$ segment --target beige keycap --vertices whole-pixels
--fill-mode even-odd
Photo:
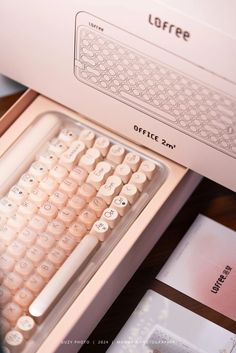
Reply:
[[[67,147],[67,145],[63,142],[56,138],[54,138],[54,139],[50,141],[49,145],[48,150],[54,153],[55,153],[55,155],[59,157],[62,153],[66,151]]]
[[[13,293],[20,288],[23,282],[23,279],[18,273],[14,272],[9,272],[11,273],[7,273],[3,281],[4,286],[8,289]]]
[[[59,240],[57,244],[60,249],[64,250],[67,255],[71,253],[71,252],[75,247],[77,244],[75,237],[71,234],[64,234]]]
[[[85,224],[81,222],[77,221],[72,223],[68,230],[69,234],[72,234],[78,243],[83,237],[84,237],[87,232],[87,230]]]
[[[33,162],[29,170],[30,175],[31,174],[39,181],[41,180],[47,175],[48,171],[47,167],[42,163],[38,161],[34,162]]]
[[[135,172],[131,177],[129,182],[130,184],[134,184],[140,192],[143,191],[144,188],[147,184],[147,178],[145,174],[143,172],[139,171],[137,172]]]
[[[10,199],[6,197],[2,197],[4,198],[0,199],[0,212],[4,215],[8,217],[12,215],[16,212],[17,208],[17,204]]]
[[[54,168],[51,168],[49,172],[49,176],[56,179],[57,181],[58,182],[62,182],[64,178],[65,179],[68,175],[68,172],[66,168],[64,166],[57,164],[52,167]]]
[[[29,222],[29,227],[36,231],[37,232],[41,232],[45,231],[46,228],[48,223],[45,218],[37,214],[33,216]]]
[[[99,197],[103,199],[106,203],[108,205],[110,204],[112,200],[115,195],[115,191],[114,188],[108,188],[107,186],[103,185],[99,188],[97,195]]]
[[[103,136],[99,136],[101,137],[97,137],[93,146],[95,148],[99,149],[99,150],[104,158],[107,154],[110,144],[110,142],[108,138]]]
[[[85,206],[86,204],[86,201],[82,196],[78,195],[73,195],[72,198],[69,199],[67,205],[68,207],[72,207],[75,211],[78,216],[80,212]]]
[[[58,185],[58,184],[54,178],[47,176],[40,181],[39,186],[40,189],[47,193],[47,195],[51,196],[56,189],[57,191]]]
[[[29,315],[25,315],[23,316],[22,316],[17,320],[16,329],[23,335],[25,339],[29,339],[32,335],[34,332],[36,328],[36,326],[35,322],[32,317],[28,316]]]
[[[34,189],[29,195],[29,200],[31,201],[39,207],[45,202],[47,201],[48,197],[47,193],[45,191],[38,189]]]
[[[37,239],[37,243],[30,248],[27,252],[26,255],[29,260],[36,266],[42,261],[45,256],[45,252],[38,244],[38,237]]]
[[[43,250],[47,252],[48,251],[53,247],[55,242],[55,238],[51,235],[44,232],[45,233],[42,233],[38,234],[36,244],[42,248]]]
[[[126,197],[119,195],[112,200],[111,207],[115,209],[116,209],[120,216],[124,216],[126,214],[130,207],[129,203]]]
[[[120,191],[122,187],[123,186],[122,181],[120,177],[116,175],[111,175],[113,176],[109,176],[106,181],[105,185],[106,185],[110,188],[114,188],[115,192],[115,194],[118,194]]]
[[[49,201],[56,206],[59,210],[63,208],[66,204],[68,199],[68,197],[65,192],[64,192],[61,190],[55,190],[52,195],[49,197]]]
[[[125,155],[125,149],[121,145],[117,145],[115,144],[111,146],[107,155],[107,160],[112,162],[116,164],[118,164],[122,163],[123,160]]]
[[[88,183],[83,183],[78,189],[77,194],[84,198],[87,201],[85,202],[90,202],[92,198],[96,195],[96,190],[94,186]]]
[[[3,306],[10,301],[12,296],[11,297],[11,293],[9,289],[2,285],[0,285],[0,305]]]
[[[9,321],[2,317],[1,318],[1,334],[4,335],[9,331],[10,331],[11,327],[10,323],[9,322]],[[5,353],[5,350],[3,349],[3,353]],[[3,348],[3,346],[1,347]],[[8,352],[10,353],[10,351]]]
[[[10,190],[8,194],[8,198],[12,200],[18,205],[19,205],[26,199],[28,195],[27,191],[22,188],[22,187],[18,185],[14,185]]]
[[[120,217],[116,209],[109,207],[111,208],[106,208],[103,212],[101,219],[107,223],[112,230],[118,222]]]
[[[2,240],[3,241],[5,245],[9,245],[17,236],[16,230],[8,225],[5,225],[0,228],[0,240]]]
[[[25,279],[27,279],[29,275],[33,272],[34,267],[32,261],[26,258],[23,258],[18,261],[15,266],[15,271]]]
[[[138,197],[138,190],[136,186],[132,184],[125,184],[122,189],[120,193],[120,195],[126,197],[130,204],[133,204],[136,200]]]
[[[32,201],[27,199],[20,205],[18,209],[18,213],[24,216],[27,220],[31,218],[33,214],[35,214],[37,212],[37,208],[36,204]]]
[[[15,324],[18,319],[22,314],[22,308],[17,304],[13,302],[10,302],[6,304],[2,310],[2,316],[9,321],[12,325]]]
[[[14,297],[14,301],[20,306],[24,309],[25,309],[30,305],[34,298],[34,296],[32,292],[29,289],[25,288],[20,288],[16,293]]]
[[[139,170],[140,171],[144,173],[150,181],[153,176],[156,170],[156,166],[153,162],[148,160],[144,160],[140,165]]]
[[[26,173],[21,176],[21,177],[18,184],[23,188],[29,193],[30,192],[35,188],[38,186],[38,182],[36,178],[31,174],[30,173]]]
[[[9,255],[5,253],[0,256],[0,268],[4,273],[8,273],[13,270],[15,264],[15,260]]]
[[[86,147],[91,148],[93,144],[95,139],[95,133],[92,131],[88,129],[83,129],[80,134],[79,137],[79,139],[85,143]]]
[[[96,214],[97,217],[100,217],[102,213],[107,206],[105,201],[101,198],[97,196],[95,196],[89,203],[89,208],[93,210]]]
[[[99,220],[95,222],[90,232],[90,234],[95,235],[101,242],[105,241],[110,234],[111,231],[107,223],[103,220]]]
[[[58,219],[63,222],[68,226],[76,217],[76,213],[74,209],[70,207],[64,207],[63,209],[58,212]]]
[[[53,276],[56,271],[56,267],[48,260],[43,260],[45,261],[42,261],[38,267],[37,266],[36,272],[47,281]]]
[[[23,335],[19,331],[15,330],[12,330],[8,332],[5,337],[4,342],[8,348],[9,348],[11,353],[20,353],[23,348],[25,343]]]
[[[141,162],[141,160],[140,156],[132,152],[129,152],[125,157],[124,161],[123,162],[124,164],[128,164],[130,166],[131,170],[135,172],[138,168]]]
[[[49,170],[57,163],[58,159],[56,155],[52,152],[48,151],[44,151],[46,152],[41,153],[38,158],[39,162],[43,163]]]
[[[55,217],[56,218],[58,211],[55,205],[54,205],[50,202],[46,201],[40,208],[39,211],[39,215],[40,215],[45,218],[48,222],[52,221]]]
[[[16,239],[16,240],[12,242],[9,246],[7,250],[10,255],[15,259],[19,259],[23,257],[24,257],[26,250],[26,246],[20,241]]]
[[[27,246],[25,247],[29,247],[33,245],[36,239],[37,235],[35,231],[28,227],[26,227],[20,232],[17,238],[19,240]]]
[[[57,240],[61,237],[62,234],[64,234],[65,228],[65,224],[61,221],[58,219],[56,219],[49,223],[46,230],[47,233],[50,234]]]
[[[37,294],[41,291],[45,284],[45,280],[39,275],[35,273],[29,277],[25,283],[26,288],[27,288],[35,294]]]
[[[95,168],[96,162],[95,158],[91,155],[84,154],[86,155],[83,155],[79,161],[79,166],[86,170],[89,173]]]
[[[122,164],[117,165],[114,172],[114,175],[116,175],[120,177],[123,183],[127,183],[129,180],[132,174],[131,168],[130,168],[128,164],[126,164],[122,163]]]
[[[89,148],[86,152],[86,156],[90,156],[94,159],[96,164],[100,161],[101,161],[102,157],[100,150],[94,147],[93,148]]]
[[[96,214],[94,211],[88,208],[84,208],[86,209],[82,210],[78,218],[78,220],[84,224],[86,226],[87,230],[91,229],[92,226],[97,219]]]
[[[59,186],[59,190],[60,190],[66,194],[70,197],[71,197],[76,193],[77,189],[77,183],[72,179],[68,177],[61,182]]]
[[[27,222],[27,218],[26,218],[21,215],[17,213],[8,218],[7,224],[18,232],[19,232],[26,226]]]
[[[55,247],[51,249],[46,258],[47,259],[52,263],[54,264],[56,268],[59,268],[63,262],[64,262],[66,258],[66,254],[64,250],[63,249],[58,247]]]
[[[82,185],[85,181],[87,179],[88,173],[85,169],[79,166],[75,166],[70,172],[69,177],[75,181],[78,185]]]
[[[68,169],[69,171],[72,170],[75,165],[78,161],[83,155],[84,154],[86,149],[85,145],[82,141],[76,140],[77,141],[73,141],[68,149],[61,155],[59,163]]]
[[[75,139],[77,139],[77,134],[72,130],[68,128],[63,128],[65,129],[62,129],[58,137],[59,140],[64,142],[67,146],[71,146],[70,145]]]

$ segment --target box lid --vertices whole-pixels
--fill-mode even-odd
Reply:
[[[0,72],[79,112],[90,119],[123,135],[139,144],[156,151],[236,191],[235,171],[236,167],[236,44],[235,5],[233,1],[227,2],[227,7],[218,1],[198,2],[184,0],[178,1],[178,9],[175,1],[171,0],[162,1],[152,0],[138,3],[134,1],[83,0],[57,1],[34,3],[28,0],[16,1],[0,3],[0,41],[4,50],[1,54],[0,63]]]

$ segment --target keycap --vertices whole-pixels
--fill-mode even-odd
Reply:
[[[52,152],[48,151],[47,151],[43,152],[43,153],[39,155],[38,160],[44,164],[47,168],[48,169],[50,169],[57,163],[58,159],[56,155]]]
[[[9,348],[11,353],[19,353],[22,349],[23,348],[25,343],[23,335],[19,331],[15,330],[12,330],[8,332],[5,337],[4,342],[8,348]]]
[[[17,205],[19,205],[27,198],[28,194],[21,186],[15,185],[10,189],[10,190],[8,194],[9,199],[13,200]]]
[[[18,273],[14,272],[10,272],[6,274],[3,281],[3,285],[13,293],[14,292],[20,288],[23,282],[23,279]]]
[[[90,202],[92,199],[96,194],[96,190],[94,186],[88,183],[83,183],[78,189],[77,194],[84,198],[87,201],[85,202]]]
[[[22,334],[25,339],[29,339],[29,337],[31,337],[36,328],[36,325],[32,317],[28,316],[29,315],[26,315],[22,316],[17,320],[16,329]]]
[[[57,180],[59,181],[57,182],[61,182],[68,176],[68,172],[67,170],[64,166],[57,164],[53,166],[49,171],[49,176],[50,176],[56,179]]]
[[[120,194],[120,195],[126,197],[130,204],[133,204],[137,198],[138,196],[138,190],[136,186],[128,183],[123,186],[121,191]]]
[[[118,164],[122,163],[123,160],[125,155],[125,151],[124,147],[123,147],[119,145],[112,145],[108,152],[107,156],[107,160],[108,160],[116,164]]]
[[[6,319],[13,325],[15,324],[18,319],[22,314],[22,308],[17,304],[13,302],[10,302],[6,304],[2,310],[2,316]]]
[[[92,147],[95,137],[95,135],[93,131],[89,129],[83,129],[80,134],[79,137],[79,139],[85,143],[86,147],[90,148],[91,147]]]
[[[103,157],[106,156],[107,153],[110,145],[110,142],[108,138],[107,137],[99,136],[101,137],[97,137],[93,146],[94,147],[98,149],[101,153]]]
[[[24,309],[28,307],[31,303],[33,301],[34,297],[33,293],[28,289],[26,288],[22,288],[18,290],[14,296],[14,302],[15,302],[21,307]]]
[[[118,195],[119,196],[114,197],[113,201],[112,199],[111,207],[112,207],[117,210],[117,212],[121,215],[119,216],[124,216],[127,212],[130,206],[128,201],[126,197]]]
[[[125,157],[124,161],[123,162],[124,164],[128,164],[130,166],[131,170],[135,172],[138,168],[141,162],[141,159],[139,155],[132,152],[129,152]]]
[[[6,197],[0,199],[0,212],[4,215],[8,217],[14,214],[17,208],[17,204],[10,199]]]
[[[118,223],[119,219],[119,214],[116,209],[109,207],[104,210],[102,214],[101,219],[106,222],[109,226],[110,228],[114,228],[117,223]]]
[[[127,183],[129,180],[132,174],[131,168],[130,168],[128,164],[123,164],[125,163],[117,165],[115,169],[114,174],[120,177],[123,183]]]
[[[35,188],[37,187],[38,183],[36,179],[33,175],[29,173],[24,173],[19,180],[19,186],[20,186],[28,192],[30,192]]]
[[[139,169],[139,171],[143,172],[147,177],[150,180],[153,176],[155,172],[156,168],[156,165],[152,162],[148,160],[145,160],[141,162]]]
[[[56,206],[59,210],[63,208],[66,205],[68,198],[67,194],[63,191],[61,190],[57,190],[52,193],[53,194],[49,197],[49,201]]]
[[[64,166],[69,170],[71,170],[73,167],[83,155],[85,151],[86,148],[84,143],[81,141],[77,140],[72,142],[67,150],[63,153],[62,154],[60,158],[60,164]]]
[[[147,180],[146,175],[142,172],[138,171],[138,172],[133,173],[129,181],[130,184],[134,184],[140,192],[143,191],[143,190],[147,183]]]
[[[83,184],[87,178],[88,174],[88,173],[85,169],[80,166],[76,166],[71,170],[69,175],[71,179],[75,180],[75,181],[79,186]]]
[[[95,236],[96,236],[99,241],[103,242],[109,235],[111,231],[107,222],[103,220],[99,220],[95,222],[92,228],[90,233]]]
[[[73,130],[65,128],[63,129],[62,129],[58,137],[59,140],[63,142],[68,146],[70,146],[71,142],[75,140],[77,137],[77,135]]]

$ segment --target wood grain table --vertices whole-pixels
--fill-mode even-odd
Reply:
[[[105,352],[108,347],[137,305],[147,290],[153,286],[155,277],[184,235],[199,213],[209,217],[221,223],[226,226],[236,230],[236,198],[235,193],[205,178],[199,185],[165,232],[159,241],[144,261],[125,288],[97,326],[88,339],[88,344],[84,345],[80,352],[84,353],[97,352],[95,353]],[[160,282],[155,284],[156,290],[163,295],[222,326],[236,333],[236,323],[226,318],[222,315],[212,310],[166,285]],[[0,99],[0,115],[19,97],[19,94],[13,96]],[[236,293],[232,293],[235,297],[235,306],[236,304]]]

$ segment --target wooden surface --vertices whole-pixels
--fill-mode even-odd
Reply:
[[[179,213],[135,274],[91,335],[88,339],[88,343],[81,349],[80,353],[101,352],[105,352],[108,347],[137,305],[145,293],[149,288],[154,286],[154,279],[157,274],[164,264],[199,213],[207,216],[221,223],[226,226],[236,230],[236,198],[235,193],[207,179],[204,179]],[[157,281],[155,288],[159,293],[194,311],[231,330],[236,333],[236,323],[202,305],[194,300],[163,284]],[[19,94],[9,97],[0,99],[0,116],[15,101]]]

